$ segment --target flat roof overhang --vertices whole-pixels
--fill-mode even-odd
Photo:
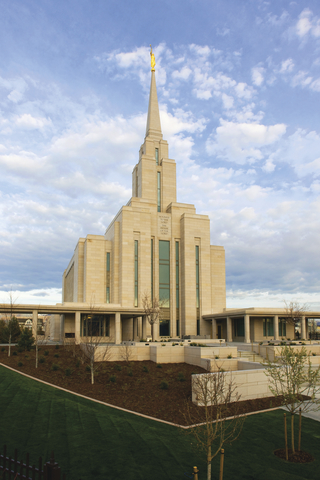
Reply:
[[[202,315],[203,320],[211,320],[212,318],[219,319],[219,318],[223,319],[229,317],[231,318],[240,317],[247,315],[254,317],[271,317],[277,315],[284,318],[287,314],[286,308],[263,308],[249,307],[251,308],[231,309],[224,309],[223,311],[207,314]],[[320,318],[320,311],[306,311],[303,315],[307,318]]]
[[[99,314],[112,314],[119,313],[124,317],[130,318],[139,317],[144,315],[144,309],[123,307],[117,304],[98,304],[93,306],[86,303],[63,303],[65,304],[47,305],[25,304],[0,304],[0,313],[7,314],[18,314],[22,313],[24,314],[28,313],[32,314],[33,311],[43,314],[63,314],[80,312],[88,314],[92,313]]]

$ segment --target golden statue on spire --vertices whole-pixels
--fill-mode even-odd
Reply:
[[[155,71],[155,68],[154,68],[156,64],[155,59],[155,57],[152,51],[152,47],[150,43],[151,51],[150,50],[151,61],[151,71]]]

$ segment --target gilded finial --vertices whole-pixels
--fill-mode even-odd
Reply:
[[[155,71],[155,68],[154,68],[156,64],[155,59],[155,57],[152,51],[152,47],[150,43],[151,51],[150,50],[151,61],[151,71]]]

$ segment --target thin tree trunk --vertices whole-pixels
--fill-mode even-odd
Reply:
[[[36,368],[38,368],[38,344],[36,339]]]
[[[8,353],[8,357],[12,356],[11,355],[11,332],[9,335],[9,344]]]
[[[211,480],[211,445],[208,445],[207,450],[207,480]]]
[[[291,413],[291,437],[292,449],[292,453],[295,453],[294,438],[294,413]]]
[[[219,480],[223,480],[223,476],[224,460],[224,449],[221,449],[220,454],[221,454],[220,457],[220,467]]]
[[[301,410],[301,406],[299,409],[299,431],[298,448],[299,453],[301,450],[301,427],[302,419]]]
[[[285,447],[286,461],[288,461],[288,445],[287,432],[287,428],[286,413],[284,413],[284,423],[285,439]]]
[[[91,359],[91,383],[94,384],[94,365]]]
[[[151,330],[152,342],[154,342],[154,325],[155,324],[151,323]]]

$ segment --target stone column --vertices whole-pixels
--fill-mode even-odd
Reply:
[[[38,311],[36,310],[35,309],[32,313],[32,333],[35,339],[37,337],[37,333],[38,317]]]
[[[215,340],[217,339],[217,326],[216,319],[212,318],[212,339]]]
[[[276,315],[273,317],[274,329],[274,338],[275,340],[279,340],[279,320],[278,315]]]
[[[227,317],[227,342],[231,342],[233,341],[232,330],[232,319],[229,317]]]
[[[76,313],[75,311],[75,342],[76,344],[80,344],[80,330],[81,326],[80,324],[81,316],[81,312],[77,311]]]
[[[61,315],[60,316],[59,334],[59,340],[63,342],[65,337],[65,315],[63,314]],[[55,333],[54,332],[53,340],[57,340],[57,337]]]
[[[302,316],[301,319],[301,339],[305,339],[306,341],[306,321],[305,316]]]
[[[142,339],[146,340],[147,335],[146,328],[147,324],[146,326],[147,319],[145,315],[142,318]]]
[[[116,312],[115,315],[115,344],[120,344],[122,340],[121,323],[121,316],[120,312]]]
[[[245,343],[251,343],[250,336],[250,319],[249,315],[245,315],[244,317],[244,321],[245,337]]]

